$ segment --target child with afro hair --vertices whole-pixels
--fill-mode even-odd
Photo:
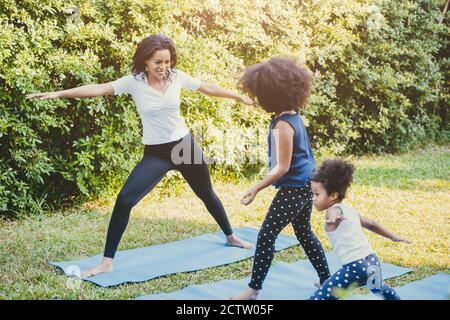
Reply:
[[[311,187],[313,192],[313,203],[317,210],[326,212],[324,228],[330,240],[334,251],[343,267],[325,281],[309,299],[314,300],[334,300],[340,298],[346,290],[367,285],[370,291],[387,300],[399,300],[400,298],[393,288],[384,283],[381,274],[381,263],[371,247],[363,232],[363,227],[395,242],[402,242],[411,243],[407,240],[399,237],[378,223],[357,213],[352,207],[343,203],[347,189],[353,181],[354,165],[342,159],[329,159],[324,161],[317,171],[312,175]]]
[[[313,75],[307,68],[300,66],[294,58],[285,56],[277,56],[248,68],[241,79],[242,89],[251,96],[256,98],[257,103],[263,110],[272,115],[272,119],[269,125],[268,142],[269,173],[261,180],[244,193],[241,203],[248,206],[255,198],[260,191],[272,185],[278,189],[274,197],[258,234],[250,281],[246,289],[231,298],[238,300],[256,300],[273,261],[276,238],[287,225],[291,224],[299,242],[317,274],[321,285],[330,275],[328,265],[323,247],[311,228],[310,219],[312,208],[312,193],[310,183],[310,178],[316,167],[316,163],[306,127],[300,113],[307,105],[312,89]]]

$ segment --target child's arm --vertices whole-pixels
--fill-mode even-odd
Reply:
[[[411,243],[409,240],[399,237],[385,227],[373,220],[362,216],[363,215],[359,215],[362,227],[363,227],[373,232],[386,238],[390,239],[395,242],[402,242]]]
[[[278,134],[274,134],[275,140],[275,147],[277,151],[277,165],[271,170],[267,176],[263,178],[260,182],[248,190],[243,197],[241,201],[242,204],[247,205],[253,201],[258,192],[269,186],[289,171],[293,149],[294,129],[285,121],[282,120],[277,122],[275,129],[278,129]]]
[[[334,231],[339,225],[341,221],[345,220],[345,217],[344,217],[341,209],[337,207],[331,207],[327,209],[326,214],[326,218],[325,222],[327,226],[327,231]]]

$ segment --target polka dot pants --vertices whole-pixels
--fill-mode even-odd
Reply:
[[[312,208],[312,192],[310,186],[297,188],[282,188],[278,191],[273,200],[258,236],[254,260],[251,280],[249,286],[254,289],[258,290],[262,288],[262,284],[267,274],[274,256],[275,242],[277,237],[286,226],[291,223],[295,232],[296,236],[317,273],[322,284],[330,275],[324,251],[321,244],[311,229],[310,223],[310,219]]]
[[[369,287],[370,291],[380,296],[386,300],[400,300],[400,298],[393,288],[389,286],[382,281],[381,268],[381,263],[375,254],[371,254],[365,258],[351,262],[345,265],[322,284],[320,288],[308,299],[313,300],[337,300],[341,295],[346,294],[345,289],[350,290],[367,285]]]

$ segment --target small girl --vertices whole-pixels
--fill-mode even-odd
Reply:
[[[255,65],[247,69],[241,80],[244,91],[256,97],[259,104],[264,110],[274,115],[270,124],[268,141],[269,145],[269,162],[270,172],[264,179],[246,192],[240,203],[246,205],[250,204],[261,190],[271,185],[278,189],[263,223],[258,236],[251,279],[246,290],[231,298],[239,300],[252,300],[256,299],[273,259],[275,242],[278,235],[290,222],[293,226],[296,236],[317,273],[322,284],[330,275],[324,251],[321,244],[311,229],[310,220],[312,208],[312,193],[310,185],[310,177],[315,168],[315,161],[305,126],[298,112],[300,108],[305,106],[311,91],[312,77],[309,71],[297,65],[293,59],[286,57],[274,57],[266,62]]]
[[[351,163],[338,159],[333,160],[326,160],[312,176],[313,204],[319,212],[326,209],[326,216],[324,228],[330,240],[332,247],[343,267],[323,283],[320,287],[309,299],[314,300],[336,300],[349,288],[367,285],[372,292],[381,296],[387,300],[399,300],[400,298],[394,290],[382,281],[381,272],[381,264],[364,235],[362,227],[389,239],[395,242],[410,242],[397,236],[375,221],[360,215],[348,205],[342,203],[347,189],[353,180],[354,167]]]

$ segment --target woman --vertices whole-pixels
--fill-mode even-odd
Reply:
[[[28,95],[29,99],[83,98],[110,95],[131,94],[136,105],[142,121],[144,152],[143,158],[132,171],[117,197],[109,225],[102,262],[97,266],[82,273],[82,277],[90,277],[101,273],[112,272],[114,256],[129,219],[131,209],[156,186],[169,170],[179,170],[197,196],[201,199],[226,236],[228,245],[250,249],[253,245],[243,241],[234,235],[222,203],[213,190],[208,169],[202,151],[192,137],[180,113],[180,98],[181,88],[195,90],[211,96],[235,99],[247,104],[254,104],[251,99],[215,85],[203,83],[176,69],[177,57],[175,46],[172,40],[162,35],[152,35],[144,39],[139,43],[133,58],[132,74],[109,83],[85,85],[80,87],[61,91],[40,93]]]

